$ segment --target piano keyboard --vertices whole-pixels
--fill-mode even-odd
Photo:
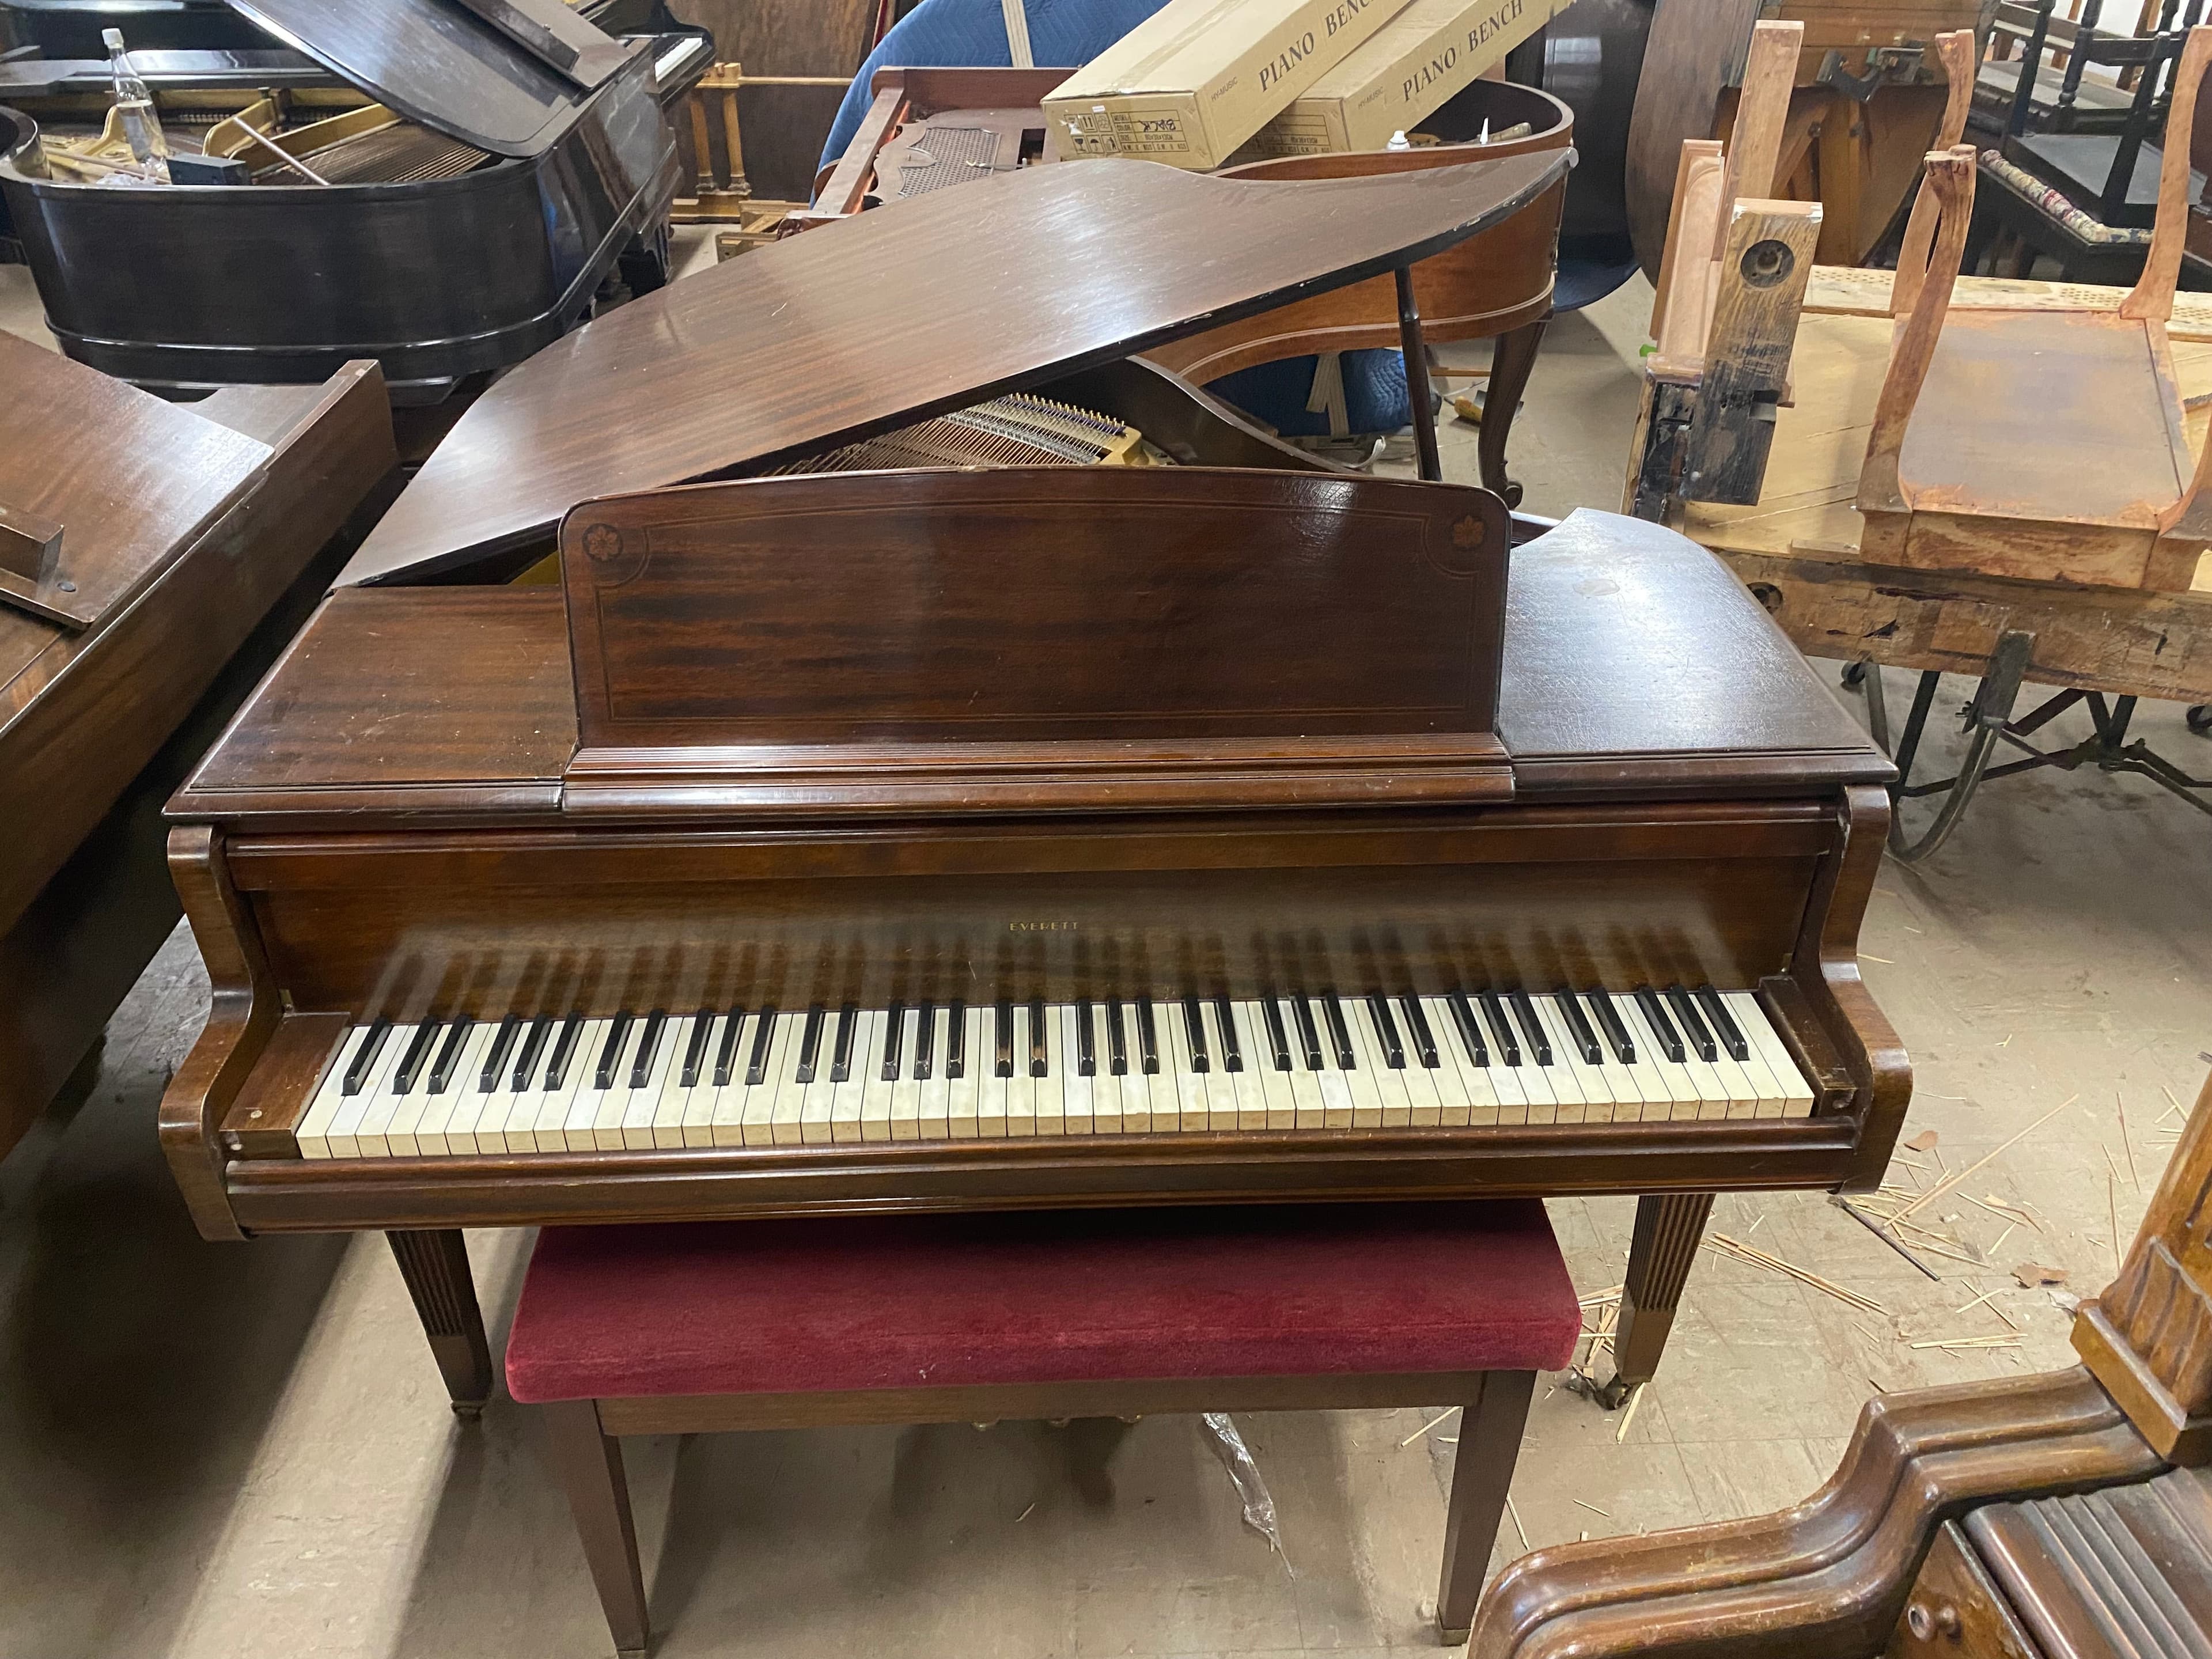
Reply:
[[[796,1146],[1072,1135],[1450,1127],[1789,1117],[1809,1115],[1814,1094],[1753,995],[1706,988],[1606,993],[1455,992],[1437,996],[1296,994],[1243,1001],[1213,998],[721,1010],[356,1025],[349,1030],[303,1116],[295,1140],[307,1158],[394,1158],[684,1147]]]

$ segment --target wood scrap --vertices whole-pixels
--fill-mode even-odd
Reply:
[[[1448,1408],[1399,1443],[1401,1449],[1406,1449],[1427,1434],[1451,1416],[1459,1407]]]
[[[1903,1218],[1938,1197],[1945,1194],[2027,1136],[2072,1106],[2078,1098],[2076,1094],[2018,1132],[1982,1158],[1945,1178],[1911,1203],[1893,1218]]]
[[[2014,1277],[2022,1288],[2034,1288],[2047,1285],[2063,1285],[2068,1282],[2069,1272],[2064,1267],[2050,1267],[2031,1262],[2023,1262],[2012,1268]]]
[[[1886,1316],[1889,1310],[1881,1304],[1763,1249],[1724,1234],[1711,1234],[1705,1242],[1706,1247],[1726,1255],[1784,1274],[1856,1308]]]
[[[1913,1152],[1932,1152],[1940,1142],[1939,1132],[1933,1128],[1928,1128],[1900,1143]]]
[[[1879,1239],[1931,1279],[1940,1280],[1941,1275],[1919,1258],[1873,1216],[1839,1195],[1832,1195],[1830,1201],[1865,1227]]]
[[[1616,1431],[1616,1443],[1623,1443],[1649,1384],[1638,1383],[1630,1395]]]
[[[2124,1096],[2121,1091],[2116,1088],[2115,1095],[2120,1134],[2128,1160],[2131,1188],[2140,1191],[2140,1183],[2136,1170],[2132,1146],[2128,1129]]]

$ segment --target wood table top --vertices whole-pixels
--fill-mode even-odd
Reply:
[[[819,228],[647,295],[553,343],[500,380],[467,410],[341,574],[341,586],[413,580],[543,541],[568,507],[585,499],[734,474],[856,440],[1370,276],[1449,246],[1525,205],[1564,175],[1571,153],[1552,152],[1379,177],[1280,183],[1227,180],[1123,159],[1024,169]]]

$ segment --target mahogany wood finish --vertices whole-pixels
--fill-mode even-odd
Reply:
[[[264,666],[273,653],[255,633],[394,464],[382,382],[374,363],[356,364],[323,386],[265,388],[212,398],[195,410],[171,404],[52,353],[0,336],[0,377],[12,394],[0,408],[0,497],[62,524],[62,554],[52,580],[74,584],[82,619],[60,622],[0,603],[0,1152],[5,1152],[75,1067],[175,917],[174,900],[162,875],[158,805],[194,758],[172,745],[189,728],[204,747],[252,683],[223,672],[242,653]]]
[[[1630,1254],[1631,1269],[1624,1284],[1615,1336],[1616,1375],[1607,1388],[1609,1403],[1617,1403],[1654,1375],[1717,1195],[1709,1192],[1650,1194],[1639,1201]]]
[[[797,715],[854,720],[826,681],[793,699],[762,665],[715,664],[688,681],[648,654],[729,601],[700,567],[629,545],[635,526],[681,521],[736,590],[761,593],[801,676],[830,625],[883,630],[962,590],[1005,619],[1005,647],[913,670],[942,714],[960,706],[956,672],[1000,723],[994,676],[1035,676],[1023,695],[1062,723],[1085,679],[1042,674],[1093,649],[1050,582],[1096,583],[1082,521],[1144,500],[1203,507],[1139,470],[1066,470],[1048,498],[1017,474],[946,474],[862,483],[891,526],[868,526],[806,478],[723,485],[584,507],[568,526],[571,595],[598,605],[591,526],[618,526],[613,580],[686,595],[640,622],[616,687],[654,715],[759,714],[782,796],[700,811],[665,791],[627,802],[599,793],[579,750],[602,732],[580,708],[562,597],[542,588],[340,589],[173,803],[180,884],[218,984],[218,1012],[165,1103],[164,1140],[196,1217],[210,1235],[884,1210],[1611,1191],[1667,1195],[1654,1212],[1680,1217],[1721,1188],[1866,1186],[1887,1163],[1910,1083],[1893,1034],[1857,985],[1853,945],[1881,848],[1887,763],[1718,562],[1669,531],[1586,512],[1513,551],[1493,720],[1468,703],[1407,696],[1380,732],[1270,738],[1276,771],[1228,772],[1204,799],[1104,790],[1057,734],[1016,787],[860,795],[791,743]],[[374,1161],[300,1159],[291,1128],[349,1018],[747,1001],[1256,990],[1311,975],[1393,989],[1708,980],[1755,988],[1817,1090],[1809,1120],[581,1152]],[[1505,522],[1493,497],[1443,486],[1256,473],[1195,475],[1187,487],[1261,522],[1266,502],[1309,504],[1266,532],[1214,519],[1161,626],[1177,647],[1221,656],[1225,679],[1176,720],[1200,732],[1278,671],[1267,647],[1306,624],[1218,575],[1240,538],[1269,540],[1284,570],[1356,531],[1366,589],[1339,596],[1335,640],[1304,640],[1306,681],[1406,692],[1435,672],[1428,617],[1370,635],[1358,615],[1492,578]],[[1041,570],[1001,599],[941,580],[911,525],[983,535],[959,517],[975,502],[1024,503],[1034,537],[1000,553]],[[817,596],[811,611],[750,573],[731,534],[766,505],[815,504],[834,532],[776,575]],[[1423,723],[1494,730],[1505,788],[1425,783]],[[1652,1236],[1635,1267],[1643,1329],[1658,1334],[1688,1260]],[[1142,573],[1157,549],[1122,535],[1119,569]],[[931,755],[879,733],[866,763]],[[1319,788],[1369,769],[1365,793]],[[1175,739],[1123,738],[1133,756]]]
[[[707,811],[720,816],[1042,806],[1041,780],[1058,811],[1399,799],[1412,773],[1429,797],[1504,799],[1512,785],[1494,725],[1509,526],[1502,502],[1486,491],[1361,477],[1180,468],[900,471],[762,480],[586,502],[565,522],[562,555],[580,731],[563,792],[568,812]],[[1049,521],[1054,546],[1039,558],[1039,525]]]
[[[452,1228],[430,1231],[391,1231],[387,1237],[458,1414],[474,1417],[489,1399],[495,1376],[461,1231]]]
[[[1881,1648],[1902,1659],[1941,1653],[1963,1659],[2042,1659],[2202,1651],[2212,1604],[2212,1511],[2202,1466],[2212,1455],[2207,1410],[2212,1324],[2212,1079],[2207,1080],[2118,1279],[2078,1314],[2073,1340],[2087,1366],[2038,1376],[1881,1396],[1867,1405],[1841,1467],[1822,1491],[1794,1509],[1748,1521],[1542,1550],[1512,1564],[1493,1585],[1479,1612],[1470,1652],[1478,1659],[1651,1654],[1715,1659],[1785,1651],[1810,1659],[1858,1659]]]
[[[1500,222],[1559,181],[1568,158],[1556,152],[1390,177],[1284,184],[1224,180],[1119,159],[1022,170],[795,237],[637,300],[540,352],[477,399],[380,524],[343,578],[347,584],[421,579],[541,542],[567,510],[586,498],[753,471],[1069,373],[1425,258]],[[1202,246],[1223,253],[1202,260],[1160,257],[1162,249]],[[885,269],[901,271],[896,305],[885,303]],[[1326,238],[1283,233],[1326,222]]]

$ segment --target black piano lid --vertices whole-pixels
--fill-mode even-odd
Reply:
[[[495,154],[526,158],[538,155],[566,130],[577,108],[630,56],[653,51],[651,42],[619,43],[571,12],[560,0],[233,0],[238,10],[402,115]],[[514,33],[486,21],[486,14],[500,16]]]
[[[327,85],[331,78],[330,70],[301,53],[273,46],[264,49],[131,50],[132,66],[155,89],[169,87],[263,88]],[[0,59],[0,103],[11,97],[36,98],[70,93],[107,94],[112,88],[112,69],[106,58],[57,58],[29,56]]]

